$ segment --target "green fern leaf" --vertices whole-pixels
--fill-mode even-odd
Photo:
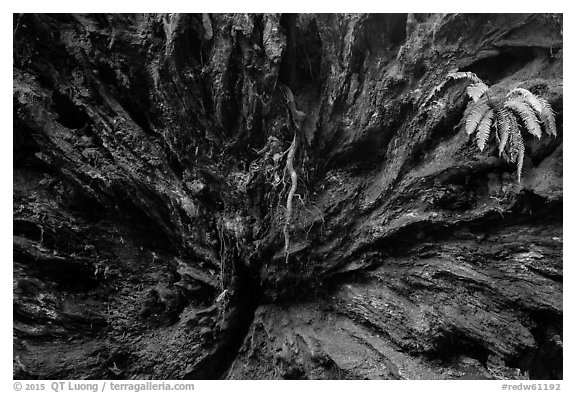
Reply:
[[[499,154],[501,157],[509,138],[512,123],[516,123],[514,116],[508,109],[500,108],[497,112],[497,136],[499,133],[499,147],[498,145]]]
[[[540,139],[542,134],[539,121],[533,109],[527,104],[520,100],[512,98],[511,100],[507,100],[504,104],[504,107],[510,110],[521,118],[528,132]]]
[[[478,127],[481,121],[486,113],[490,108],[488,104],[484,102],[480,102],[482,103],[475,104],[472,108],[466,120],[465,128],[468,135],[470,135],[474,133]]]
[[[483,82],[479,82],[468,86],[466,91],[467,91],[468,96],[475,102],[479,100],[488,90],[489,89],[487,85]]]
[[[555,138],[557,135],[557,131],[555,121],[555,114],[550,105],[545,99],[539,98],[542,106],[542,110],[540,114],[540,119],[544,127],[544,128],[548,135],[553,135]]]
[[[477,144],[481,152],[484,148],[489,137],[493,119],[494,117],[494,110],[490,109],[485,113],[477,128],[478,130],[476,137],[477,139]]]
[[[537,114],[540,114],[542,110],[542,103],[540,99],[535,95],[528,90],[523,88],[515,88],[506,95],[506,99],[518,99],[524,102],[530,106]]]

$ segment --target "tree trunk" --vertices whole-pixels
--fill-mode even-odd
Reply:
[[[14,162],[14,379],[348,378],[353,379],[562,379],[562,116],[562,17],[555,14],[351,14],[46,15],[14,14]],[[497,143],[490,139],[482,153],[464,131],[463,118],[468,99],[464,80],[451,83],[431,100],[426,100],[454,69],[475,72],[498,98],[514,87],[524,87],[548,101],[556,113],[558,136],[536,139],[523,131],[526,147],[521,182],[516,180],[516,166],[499,157]],[[292,163],[298,178],[288,227],[289,249],[284,251],[284,228],[291,173],[286,173],[286,153],[295,135],[300,138]],[[296,109],[287,104],[281,84],[293,91]]]

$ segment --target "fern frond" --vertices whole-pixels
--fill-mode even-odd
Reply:
[[[498,145],[499,154],[501,157],[509,138],[512,123],[516,123],[514,116],[508,109],[500,108],[497,112],[497,135],[499,135],[499,147]]]
[[[538,114],[540,114],[542,110],[542,103],[540,99],[535,95],[528,90],[523,88],[515,88],[509,92],[506,96],[507,99],[520,99],[527,104]]]
[[[475,104],[471,111],[468,115],[466,121],[465,128],[468,135],[470,135],[474,133],[478,127],[481,121],[486,113],[490,108],[487,103],[483,102],[484,103]]]
[[[448,79],[458,80],[461,79],[469,79],[471,82],[476,83],[481,83],[482,81],[475,73],[471,72],[452,71],[454,72],[449,73],[448,75]]]
[[[454,80],[469,79],[472,83],[476,84],[483,83],[481,79],[475,74],[471,72],[461,72],[454,70],[449,72],[444,80],[434,88],[424,101],[424,105],[430,101],[443,90],[450,81]]]
[[[510,99],[512,100],[508,100],[504,103],[504,107],[510,110],[521,118],[528,132],[540,139],[542,134],[540,123],[535,113],[531,107],[527,104],[522,101],[514,99]]]
[[[544,129],[547,133],[549,135],[557,136],[557,131],[555,121],[555,114],[549,103],[545,100],[541,98],[538,98],[542,106],[542,109],[540,115],[540,119],[543,125],[544,125]]]
[[[492,102],[486,93],[490,88],[473,73],[469,72],[459,72],[455,70],[449,73],[446,79],[438,88],[443,88],[449,80],[469,79],[472,83],[466,88],[467,94],[472,101],[468,105],[464,115],[465,119],[464,127],[468,135],[476,133],[475,138],[479,150],[483,151],[490,138],[491,128],[495,128],[495,138],[498,146],[499,156],[504,158],[508,162],[516,164],[517,179],[520,184],[523,169],[524,159],[526,151],[522,134],[522,126],[531,134],[540,140],[543,130],[549,135],[557,136],[557,131],[554,112],[548,101],[523,88],[514,88],[508,93],[503,101]]]
[[[522,182],[521,181],[521,177],[523,168],[524,152],[525,153],[524,145],[522,145],[522,149],[519,152],[519,153],[517,161],[517,175],[518,183]]]
[[[479,100],[488,90],[489,89],[487,85],[483,82],[479,82],[468,86],[466,90],[469,97],[475,102]]]
[[[520,182],[522,171],[524,156],[525,152],[525,148],[522,136],[521,131],[516,121],[512,121],[510,129],[510,144],[508,149],[510,157],[511,162],[515,162],[517,166],[517,172],[518,182]]]
[[[477,128],[478,130],[476,137],[478,146],[481,152],[483,150],[489,137],[493,119],[494,117],[494,110],[490,109],[485,113]]]

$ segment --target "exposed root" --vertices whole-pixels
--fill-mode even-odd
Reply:
[[[283,230],[285,240],[285,244],[284,248],[286,257],[286,263],[288,263],[289,257],[289,233],[288,229],[290,222],[293,198],[297,187],[297,174],[294,168],[294,158],[297,150],[298,138],[302,125],[306,117],[305,113],[297,109],[293,95],[289,87],[281,84],[280,87],[285,97],[289,108],[292,121],[295,128],[294,137],[289,149],[286,164],[286,171],[290,174],[291,182],[291,186],[286,203],[286,209],[285,222]]]
[[[285,241],[285,245],[284,247],[286,259],[286,263],[288,263],[289,257],[289,232],[288,227],[289,227],[292,210],[292,203],[293,199],[297,186],[297,175],[295,169],[294,171],[293,162],[297,147],[297,135],[295,132],[294,138],[290,147],[289,152],[287,157],[286,168],[290,174],[291,180],[291,187],[287,198],[286,205],[285,223],[284,225],[283,232]]]

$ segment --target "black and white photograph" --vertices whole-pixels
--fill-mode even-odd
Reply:
[[[492,390],[559,390],[563,377],[563,13],[105,13],[13,13],[12,264],[12,374],[14,389],[71,392],[91,389],[87,381],[173,381],[172,390],[193,391],[195,380],[499,380]],[[42,380],[73,381],[58,390]],[[129,389],[118,382],[98,391]]]

